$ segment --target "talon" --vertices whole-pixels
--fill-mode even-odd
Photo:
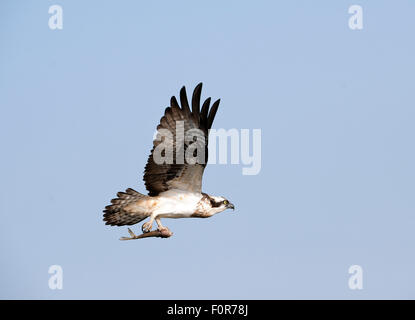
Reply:
[[[143,233],[147,233],[151,231],[152,227],[152,223],[151,222],[147,222],[143,224],[142,227],[142,231]]]

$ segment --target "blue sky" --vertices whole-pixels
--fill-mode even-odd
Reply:
[[[415,298],[415,233],[414,104],[415,45],[413,40],[415,4],[411,1],[192,1],[41,1],[2,1],[0,5],[0,141],[1,147],[0,186],[0,298],[49,299],[215,299],[344,299]],[[201,80],[204,84],[202,97],[222,98],[214,128],[262,129],[262,171],[256,176],[242,176],[242,165],[210,165],[204,175],[204,192],[225,196],[237,206],[235,213],[226,211],[210,219],[184,219],[164,221],[175,234],[171,239],[148,239],[124,242],[117,239],[128,234],[126,228],[104,226],[101,211],[117,191],[131,187],[144,193],[142,172],[152,145],[152,136],[171,95],[176,95],[183,84],[190,90]],[[364,30],[349,30],[349,7],[356,3],[363,7]],[[63,30],[49,30],[49,6],[56,4],[63,7]],[[349,267],[356,264],[363,268],[363,290],[348,289]],[[63,267],[63,290],[50,290],[48,268],[57,264]]]

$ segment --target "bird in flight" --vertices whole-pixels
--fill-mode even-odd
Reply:
[[[226,198],[219,196],[215,196],[202,192],[202,179],[208,156],[208,143],[209,133],[221,99],[215,101],[210,108],[211,98],[207,98],[200,108],[200,103],[202,83],[199,83],[194,90],[190,109],[184,85],[180,91],[180,106],[175,96],[170,98],[170,106],[165,109],[165,113],[157,127],[157,134],[153,142],[153,148],[146,164],[143,179],[149,195],[144,195],[130,188],[123,192],[117,192],[117,198],[111,200],[111,204],[105,207],[103,220],[109,225],[115,226],[134,225],[148,218],[150,219],[142,225],[143,234],[151,232],[155,220],[157,226],[157,230],[171,235],[170,230],[161,223],[161,218],[208,218],[227,209],[234,209],[234,205]],[[129,229],[131,236],[135,235]],[[123,238],[125,240],[134,238]]]

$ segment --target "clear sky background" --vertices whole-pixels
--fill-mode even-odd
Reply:
[[[0,260],[0,298],[51,299],[93,298],[156,299],[238,299],[321,298],[342,299],[415,298],[415,168],[415,101],[414,97],[415,51],[415,3],[411,1],[104,1],[41,1],[0,1]],[[164,220],[175,235],[170,239],[149,239],[121,242],[117,238],[128,235],[126,227],[108,227],[102,221],[102,210],[118,192],[130,187],[143,192],[142,172],[151,148],[154,131],[172,94],[177,95],[182,84],[190,90],[201,80],[204,84],[202,97],[222,98],[214,128],[262,129],[262,170],[258,176],[242,176],[242,165],[210,165],[205,173],[203,191],[228,197],[236,206],[235,214],[228,210],[210,219]],[[356,3],[363,7],[364,30],[349,30],[349,7]],[[63,30],[49,30],[49,6],[57,3],[63,7]],[[63,267],[63,290],[49,290],[49,266],[57,264]],[[349,290],[349,266],[357,264],[363,268],[363,290]]]

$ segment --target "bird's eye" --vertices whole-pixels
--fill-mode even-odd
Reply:
[[[224,205],[228,205],[226,204],[230,203],[226,200],[224,200],[223,203]]]

